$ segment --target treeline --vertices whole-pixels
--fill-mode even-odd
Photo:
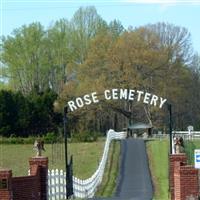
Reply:
[[[57,97],[57,94],[51,90],[47,90],[39,93],[34,90],[29,95],[25,96],[20,92],[16,92],[1,90],[0,93],[0,135],[5,136],[9,136],[13,137],[17,136],[26,137],[30,135],[35,136],[49,132],[59,132],[58,128],[62,120],[62,115],[54,112],[53,108],[53,104]]]
[[[94,7],[79,8],[71,20],[62,19],[53,23],[50,27],[46,29],[39,23],[33,23],[15,30],[12,36],[3,37],[2,42],[1,62],[3,63],[3,76],[7,78],[8,83],[6,87],[14,91],[20,91],[26,99],[37,87],[37,93],[42,93],[49,88],[58,95],[54,103],[54,109],[58,112],[62,112],[64,106],[68,101],[91,92],[96,91],[99,95],[106,89],[116,88],[137,89],[150,92],[166,98],[172,104],[173,112],[173,125],[174,129],[185,129],[189,124],[194,125],[196,129],[200,128],[200,60],[199,56],[193,52],[190,34],[186,28],[164,23],[150,24],[136,28],[131,28],[125,29],[119,20],[114,20],[108,23],[99,15]],[[140,121],[150,123],[156,128],[166,128],[168,121],[168,113],[167,109],[160,110],[150,106],[129,101],[101,101],[101,103],[89,106],[69,114],[69,126],[72,132],[78,132],[91,131],[104,132],[111,127],[120,130],[132,123]]]

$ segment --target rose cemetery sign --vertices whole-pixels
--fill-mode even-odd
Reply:
[[[106,100],[124,100],[141,102],[145,104],[153,105],[153,106],[157,107],[162,108],[165,103],[168,100],[151,93],[145,91],[129,89],[118,89],[114,88],[116,89],[106,89],[103,93],[103,99]],[[85,95],[81,97],[78,97],[74,100],[69,101],[67,102],[69,109],[69,111],[74,111],[85,106],[85,105],[89,105],[93,103],[99,103],[101,100],[99,98],[100,95],[96,92],[94,92]]]

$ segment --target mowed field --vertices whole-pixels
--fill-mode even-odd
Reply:
[[[168,191],[169,190],[169,186],[168,173],[169,173],[168,168],[168,159],[169,145],[169,141],[165,139],[166,140],[158,140],[148,141],[146,145],[147,145],[147,149],[149,160],[149,164],[153,181],[154,187],[154,199],[157,200],[168,200],[170,199]]]
[[[74,175],[80,178],[87,178],[91,176],[95,171],[101,159],[103,152],[105,141],[101,139],[101,141],[89,143],[72,143],[68,144],[68,155],[73,155],[73,163]],[[13,172],[13,176],[23,176],[28,174],[29,164],[28,162],[29,158],[36,155],[36,153],[33,149],[33,145],[25,144],[18,144],[6,145],[0,144],[0,167],[5,168],[12,169]],[[45,146],[45,152],[42,153],[49,158],[49,169],[65,169],[64,150],[64,144],[56,144],[52,145],[47,143]]]

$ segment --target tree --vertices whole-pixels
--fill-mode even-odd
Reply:
[[[119,37],[124,31],[125,30],[123,26],[120,21],[116,20],[114,20],[110,22],[108,28],[110,32],[113,36],[114,37]]]
[[[57,97],[57,94],[51,90],[47,90],[43,92],[39,93],[37,89],[27,96],[23,96],[20,92],[7,91],[3,90],[0,91],[0,134],[4,136],[9,136],[13,134],[17,136],[26,137],[30,135],[44,134],[51,131],[57,131],[62,118],[60,114],[54,112],[54,102]]]
[[[73,82],[73,90],[66,90],[68,98],[75,96],[80,96],[89,92],[96,91],[100,95],[105,89],[112,88],[126,88],[131,89],[138,88],[145,91],[151,92],[168,99],[174,106],[174,110],[175,114],[182,113],[187,109],[183,108],[188,97],[188,87],[186,83],[191,80],[190,72],[187,66],[188,60],[186,61],[184,56],[179,52],[184,52],[185,45],[180,46],[178,50],[167,45],[162,41],[161,36],[153,29],[146,26],[124,32],[117,37],[114,37],[108,30],[107,34],[99,34],[91,41],[88,53],[84,63],[82,64],[77,72],[77,79],[79,80]],[[105,124],[107,120],[100,120],[112,116],[119,121],[118,123],[121,128],[129,122],[142,120],[150,123],[155,126],[159,126],[165,122],[166,111],[161,111],[156,108],[137,103],[136,105],[126,101],[120,102],[106,102],[106,101],[94,107],[90,107],[90,111],[87,110],[87,118],[85,115],[85,110],[83,109],[73,114],[75,116],[84,117],[84,123],[86,128],[92,122],[99,131],[100,129],[97,124]],[[182,35],[176,32],[176,30],[181,30],[171,25],[171,32],[167,32],[172,35],[173,39],[173,34]],[[177,127],[182,127],[182,123],[183,119],[179,116],[176,120]],[[187,40],[180,40],[182,37],[177,37],[178,41],[173,40],[174,43],[170,43],[169,45],[177,45],[179,40],[187,42]],[[169,53],[169,48],[173,49],[173,53]],[[113,127],[113,121],[109,124]],[[65,88],[70,88],[68,84]],[[72,92],[70,96],[70,91]]]
[[[11,84],[15,90],[20,90],[23,94],[27,94],[36,88],[38,88],[38,91],[43,91],[50,87],[56,92],[59,93],[64,85],[67,81],[67,64],[75,60],[71,41],[71,32],[70,25],[68,21],[64,19],[58,21],[51,27],[46,32],[43,28],[39,23],[34,23],[27,26],[22,26],[21,28],[14,30],[13,37],[9,36],[3,38],[3,50],[1,54],[1,59],[5,67],[7,76]]]
[[[188,110],[190,99],[189,101],[191,87],[190,83],[194,83],[190,69],[190,64],[193,59],[193,52],[191,44],[191,38],[190,34],[186,28],[173,25],[174,24],[162,23],[157,23],[157,24],[145,26],[149,29],[155,32],[159,36],[161,43],[161,45],[165,47],[168,59],[167,60],[166,69],[166,73],[164,73],[163,79],[167,81],[163,81],[163,90],[166,94],[173,105],[175,120],[174,118],[174,123],[177,128],[181,129],[186,128],[186,123],[190,123],[190,120],[187,114],[191,112]]]
[[[76,62],[80,64],[81,63],[83,63],[87,55],[87,51],[89,47],[90,39],[95,37],[98,33],[106,29],[107,25],[105,21],[98,14],[95,8],[91,6],[92,7],[88,7],[84,8],[82,7],[77,10],[71,20],[72,31],[73,36],[72,41],[73,46],[72,47],[76,56]]]
[[[105,89],[114,88],[122,88],[133,89],[138,88],[165,97],[173,106],[174,121],[177,128],[184,128],[185,123],[199,123],[198,105],[199,95],[199,56],[193,56],[190,34],[186,28],[167,23],[161,23],[151,24],[132,29],[125,30],[120,21],[114,20],[108,24],[103,20],[94,7],[79,8],[70,21],[63,19],[57,21],[45,31],[40,23],[33,23],[15,30],[12,36],[3,37],[2,44],[1,59],[4,69],[2,77],[6,79],[15,91],[21,91],[24,97],[29,97],[28,105],[32,111],[31,129],[33,133],[50,130],[55,128],[55,120],[51,105],[57,98],[53,93],[49,94],[49,88],[59,96],[58,102],[63,102],[56,107],[63,107],[64,103],[69,100],[87,93],[95,91],[101,95]],[[77,125],[77,127],[90,130],[95,129],[99,131],[105,131],[106,126],[116,127],[116,123],[121,128],[133,121],[144,120],[156,126],[161,126],[166,120],[166,113],[149,106],[138,103],[134,104],[129,101],[108,102],[102,101],[98,106],[91,106],[89,110],[83,109],[78,112],[74,112],[71,116],[73,126]],[[45,108],[45,101],[50,103]],[[23,121],[18,124],[23,124],[27,126]],[[38,130],[34,129],[37,123]],[[0,87],[4,87],[4,81]],[[19,104],[10,98],[15,104]]]
[[[38,90],[36,89],[29,94],[27,98],[29,99],[30,107],[30,112],[31,110],[30,116],[29,135],[30,133],[35,134],[41,134],[53,131],[57,131],[58,126],[61,121],[61,116],[59,113],[55,113],[54,110],[54,103],[57,98],[57,94],[53,91],[49,89],[46,90],[42,92],[38,92]]]
[[[187,29],[183,27],[173,25],[173,24],[166,23],[162,23],[150,24],[144,27],[146,28],[153,31],[154,32],[159,36],[161,43],[161,45],[165,47],[167,51],[169,60],[169,62],[173,63],[177,60],[180,60],[185,63],[191,61],[193,54],[193,52],[191,42],[191,36]]]
[[[186,115],[187,119],[188,125],[190,124],[195,125],[196,130],[198,130],[200,127],[200,106],[199,102],[200,96],[200,58],[198,54],[195,54],[191,63],[190,68],[191,78],[190,82],[186,83],[188,84],[188,93],[187,104],[187,111],[185,115]]]
[[[29,114],[29,105],[27,99],[25,99],[21,93],[14,93],[11,91],[0,90],[0,134],[4,136],[11,136],[9,135],[14,134],[18,135],[20,133],[21,136],[27,136],[27,131],[29,124],[30,115]]]
[[[74,61],[76,59],[75,58],[72,46],[72,32],[70,23],[65,19],[62,19],[58,21],[50,28],[49,28],[47,32],[48,36],[47,36],[45,45],[46,47],[46,65],[50,67],[48,67],[48,73],[46,78],[47,78],[49,82],[49,86],[57,93],[59,93],[62,89],[63,85],[67,82],[68,78],[68,64]]]
[[[43,82],[46,78],[44,73],[41,73],[42,70],[44,70],[43,60],[44,46],[42,47],[44,35],[45,37],[45,32],[43,28],[40,23],[34,23],[27,26],[22,26],[21,28],[17,29],[13,32],[13,36],[4,37],[2,46],[3,50],[1,57],[2,61],[8,69],[9,77],[11,84],[14,89],[19,90],[26,94],[32,90],[37,85],[39,89],[43,89],[45,86]]]

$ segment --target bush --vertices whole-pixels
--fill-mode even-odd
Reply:
[[[72,136],[69,142],[92,142],[97,141],[99,136],[100,136],[100,133],[94,132],[85,131],[81,133],[72,134]],[[32,136],[30,136],[26,138],[20,137],[16,137],[15,135],[11,135],[11,137],[2,137],[0,140],[0,144],[34,144],[34,143],[37,138],[38,137]],[[50,132],[40,137],[44,142],[45,144],[49,144],[57,142],[63,142],[63,138],[62,134],[57,134],[54,132]]]
[[[34,144],[34,143],[37,138],[38,137],[30,136],[26,138],[21,137],[17,137],[13,135],[10,136],[12,137],[2,137],[0,140],[0,144]],[[41,137],[41,138],[46,144],[51,143],[58,141],[58,139],[56,138],[58,138],[56,134],[51,132],[52,133],[47,133],[46,135]]]
[[[53,143],[57,142],[58,138],[56,134],[54,132],[50,132],[48,133],[44,136],[42,138],[45,144],[46,143]]]
[[[33,136],[29,136],[28,138],[24,138],[24,144],[34,144],[35,140],[35,137]]]
[[[1,141],[0,139],[0,144],[25,144],[26,143],[24,138],[18,137],[8,137],[10,138],[3,137]]]
[[[27,96],[24,96],[21,92],[5,91],[4,90],[0,91],[0,135],[7,137],[11,137],[15,138],[12,142],[17,143],[15,136],[20,137],[28,137],[29,134],[37,136],[39,134],[46,133],[50,131],[57,131],[57,127],[59,126],[62,121],[62,114],[56,113],[54,111],[54,102],[57,98],[57,94],[49,89],[43,92],[38,92],[34,91]]]
[[[83,131],[85,132],[72,134],[72,136],[71,141],[74,142],[92,142],[97,141],[98,137],[99,137],[99,133],[95,132]]]

